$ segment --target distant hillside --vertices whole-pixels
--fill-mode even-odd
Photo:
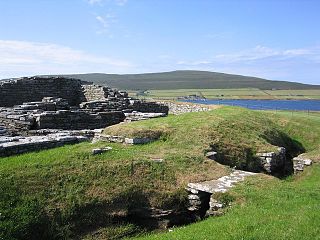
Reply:
[[[90,81],[100,85],[107,85],[115,88],[131,90],[151,90],[196,89],[220,89],[243,88],[257,88],[262,90],[279,89],[320,89],[320,85],[311,85],[293,82],[281,81],[273,81],[255,77],[251,77],[231,74],[203,71],[195,71],[188,70],[184,71],[179,71],[156,73],[134,74],[108,74],[100,73],[80,74],[62,75],[67,77],[78,78],[85,81]]]
[[[126,74],[122,75],[116,74],[105,74],[101,73],[83,74],[65,75],[65,76],[77,78],[87,81],[91,81],[97,84],[106,85],[120,89],[137,90],[151,90],[183,89],[195,89],[199,88],[204,89],[214,89],[237,88],[257,88],[265,90],[270,89],[320,89],[320,85],[311,85],[292,82],[280,81],[273,81],[260,78],[237,75],[203,71],[175,71],[171,72],[138,74]]]

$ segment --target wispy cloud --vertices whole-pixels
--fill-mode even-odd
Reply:
[[[307,48],[293,49],[285,49],[285,50],[269,48],[267,47],[258,45],[254,48],[238,52],[239,53],[226,54],[222,54],[214,56],[212,60],[228,62],[249,61],[253,61],[260,60],[268,58],[272,58],[278,60],[286,60],[290,58],[299,57],[303,57],[307,58],[311,60],[315,59],[315,57],[320,56],[320,48],[318,47]]]
[[[320,47],[318,46],[304,48],[286,49],[277,49],[259,45],[253,48],[233,53],[227,53],[210,56],[204,59],[194,60],[183,60],[185,59],[176,60],[175,64],[180,69],[193,69],[232,73],[255,76],[271,79],[277,79],[293,81],[300,81],[304,79],[312,84],[320,80],[315,78],[315,73],[319,73],[320,77]]]
[[[83,51],[60,45],[49,43],[45,43],[21,41],[16,41],[0,40],[0,78],[21,75],[28,75],[54,73],[91,72],[125,72],[130,71],[132,64],[126,61],[110,58],[106,56],[97,56]]]
[[[99,24],[98,30],[96,32],[99,34],[107,33],[109,34],[109,38],[110,37],[114,36],[110,33],[110,28],[114,22],[115,23],[117,21],[115,17],[116,16],[110,15],[112,14],[108,14],[104,16],[99,15],[95,17]]]
[[[96,20],[100,23],[102,23],[100,24],[104,27],[102,28],[108,28],[109,26],[109,24],[104,17],[100,16],[96,16]]]
[[[191,61],[181,60],[177,61],[177,64],[195,65],[193,66],[199,65],[219,63],[224,64],[230,64],[240,62],[254,62],[266,60],[270,62],[277,61],[277,62],[282,61],[286,61],[293,58],[302,58],[306,59],[310,61],[318,61],[320,58],[320,47],[305,48],[291,49],[280,50],[258,45],[254,48],[234,53],[220,54],[212,56],[207,59],[203,60]]]

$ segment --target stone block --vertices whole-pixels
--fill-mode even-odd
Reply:
[[[124,144],[144,144],[149,143],[153,141],[153,139],[147,138],[125,138],[124,142],[126,143]]]
[[[92,150],[92,154],[94,155],[101,154],[108,151],[112,150],[112,147],[106,147],[104,148],[97,148]]]
[[[209,151],[211,152],[207,152],[205,156],[210,159],[212,160],[216,160],[217,158],[217,152],[213,151]]]

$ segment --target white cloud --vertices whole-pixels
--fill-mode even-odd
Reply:
[[[311,60],[320,55],[320,48],[318,47],[309,48],[291,49],[280,50],[258,45],[252,49],[241,51],[237,53],[227,54],[223,54],[217,55],[213,57],[214,60],[228,63],[242,61],[253,61],[262,60],[268,58],[272,58],[275,60],[285,60],[289,58],[298,57],[305,57]]]
[[[174,63],[180,69],[193,69],[232,73],[251,76],[256,76],[270,79],[294,81],[301,81],[303,80],[310,83],[315,83],[319,84],[320,66],[320,47],[318,46],[305,48],[285,49],[275,49],[259,45],[253,48],[233,53],[228,53],[215,55],[201,60],[188,60],[182,59]]]
[[[98,56],[68,47],[50,43],[44,43],[21,41],[0,40],[0,78],[25,75],[46,74],[52,73],[53,74],[84,72],[126,72],[133,66],[129,62],[110,58],[103,56]]]

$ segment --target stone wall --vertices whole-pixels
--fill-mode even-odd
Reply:
[[[91,129],[104,128],[108,126],[122,122],[126,116],[122,111],[98,112],[87,111],[74,107],[70,107],[66,101],[66,100],[60,98],[56,99],[50,98],[44,98],[42,102],[28,102],[21,105],[14,106],[13,108],[0,108],[0,125],[10,130],[13,135],[20,134],[26,135],[30,130],[43,129],[63,129],[67,130],[84,129]]]
[[[107,112],[91,113],[79,111],[60,110],[55,112],[45,112],[40,114],[36,116],[35,122],[34,129],[46,129],[46,128],[50,129],[54,128],[59,129],[69,129],[73,130],[80,129],[95,129],[102,128],[122,122],[125,118],[124,113],[120,111],[116,112]]]
[[[0,81],[0,107],[12,107],[16,105],[20,105],[26,102],[35,102],[39,103],[43,98],[47,97],[56,99],[59,98],[65,99],[71,106],[77,106],[83,102],[88,102],[81,107],[95,112],[100,111],[124,111],[128,110],[142,112],[147,112],[168,113],[168,107],[154,102],[146,102],[139,100],[129,98],[127,92],[115,90],[108,87],[80,82],[82,80],[59,77],[27,77],[18,79],[5,81]],[[29,107],[37,109],[38,105],[32,104],[33,106],[24,105],[25,109],[29,109]]]
[[[18,133],[22,134],[27,132],[32,127],[34,123],[34,119],[33,117],[29,117],[29,114],[22,112],[15,112],[8,108],[0,108],[0,125],[1,125],[9,131],[7,132],[14,134],[14,135]]]
[[[97,85],[89,84],[85,84],[87,85],[83,85],[83,90],[84,96],[87,102],[92,101],[101,100],[105,100],[112,97],[119,98],[127,98],[128,96],[128,94],[127,93],[123,91],[119,91],[112,89],[108,87]]]
[[[106,87],[94,85],[83,85],[83,90],[84,96],[87,102],[88,101],[103,100],[107,98],[108,96],[108,88]]]
[[[57,133],[55,134],[50,134],[45,136],[19,137],[0,137],[0,157],[2,157],[14,155],[34,151],[39,151],[45,149],[53,148],[65,145],[66,144],[73,144],[89,140],[89,138],[85,136],[79,135],[72,136],[70,133]]]
[[[257,155],[261,160],[261,166],[262,168],[266,173],[278,176],[282,176],[287,175],[292,173],[293,169],[293,167],[292,160],[286,157],[286,150],[284,147],[280,147],[276,150],[278,151],[271,152],[257,153]]]
[[[129,100],[124,98],[120,98],[120,99],[113,100],[115,99],[97,100],[80,103],[80,109],[92,112],[103,112],[120,111],[129,112],[133,110],[129,108],[130,102]]]
[[[11,131],[11,135],[24,134],[30,130],[48,128],[53,129],[86,129],[103,128],[121,122],[125,120],[125,113],[131,113],[135,111],[146,113],[162,113],[160,116],[167,115],[169,107],[152,102],[144,102],[140,100],[129,98],[127,93],[106,87],[85,83],[80,80],[60,77],[30,77],[0,82],[0,124]],[[146,119],[146,115],[141,118],[131,115],[131,120],[135,120]]]
[[[294,173],[296,173],[304,171],[304,167],[307,166],[308,166],[312,165],[312,160],[304,156],[304,154],[301,154],[293,158],[293,165]]]
[[[6,128],[2,125],[0,125],[0,136],[4,136],[8,134],[8,132]]]
[[[171,102],[167,101],[168,102],[162,101],[164,102],[159,102],[157,103],[163,105],[167,106],[170,114],[178,115],[191,112],[198,112],[209,111],[213,109],[215,109],[211,106],[207,106],[193,103],[179,102],[180,103],[175,102]]]
[[[15,105],[21,104],[24,102],[41,101],[44,97],[48,97],[63,98],[67,100],[70,105],[77,105],[84,100],[84,98],[82,90],[81,81],[76,79],[70,79],[59,77],[52,77],[48,78],[44,77],[30,77],[26,78],[22,78],[13,80],[4,81],[0,81],[0,106],[7,107],[11,107]]]
[[[164,113],[168,114],[169,108],[168,106],[154,102],[146,102],[137,100],[133,100],[132,102],[131,100],[131,104],[130,108],[134,109],[132,110],[134,111],[146,113],[148,112],[151,113],[151,112],[156,113]]]

